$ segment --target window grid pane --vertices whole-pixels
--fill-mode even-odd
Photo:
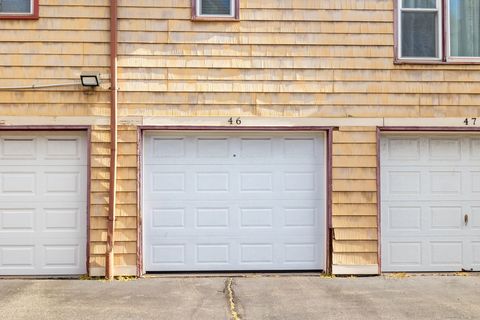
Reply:
[[[420,12],[403,12],[401,15],[401,56],[405,58],[438,58],[438,12]]]
[[[408,8],[427,9],[435,9],[437,6],[437,0],[402,0],[402,8]]]
[[[0,13],[30,13],[32,12],[31,7],[31,0],[0,0]]]
[[[231,0],[200,0],[200,14],[203,15],[231,15]]]
[[[480,0],[450,0],[449,5],[449,11],[450,31],[449,35],[450,45],[450,55],[454,57],[480,57]]]

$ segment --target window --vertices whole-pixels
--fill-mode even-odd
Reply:
[[[0,19],[38,19],[38,0],[0,0]]]
[[[480,61],[480,0],[398,0],[399,6],[397,21],[399,38],[397,44],[397,55],[401,60],[438,61]]]
[[[197,20],[238,20],[239,16],[239,0],[192,0],[192,19]]]
[[[452,58],[480,57],[480,0],[449,0],[448,3],[449,20],[448,27],[449,50],[448,55]]]

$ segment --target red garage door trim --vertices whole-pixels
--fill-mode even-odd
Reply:
[[[240,132],[244,131],[267,132],[287,132],[291,131],[318,132],[325,132],[326,138],[326,195],[327,233],[326,246],[327,250],[326,255],[326,264],[325,273],[331,273],[331,265],[332,243],[331,239],[332,233],[332,158],[333,133],[334,127],[322,126],[302,126],[296,127],[274,126],[247,126],[241,127],[213,126],[137,126],[137,133],[138,158],[137,167],[137,212],[139,212],[139,216],[137,220],[137,276],[143,275],[143,238],[142,205],[142,195],[140,191],[142,188],[142,174],[143,152],[143,137],[144,131],[150,130],[159,131],[217,131]]]

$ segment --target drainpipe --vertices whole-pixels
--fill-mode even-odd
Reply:
[[[117,36],[117,17],[118,7],[117,0],[110,0],[110,79],[111,85],[110,89],[111,99],[110,134],[110,162],[109,197],[108,225],[107,230],[106,268],[105,275],[107,279],[112,280],[114,276],[114,247],[115,241],[114,237],[115,229],[116,190],[117,160],[117,47],[118,43]]]

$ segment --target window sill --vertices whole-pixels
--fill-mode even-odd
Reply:
[[[431,60],[423,60],[407,59],[409,60],[403,59],[394,59],[394,64],[397,65],[480,65],[480,61],[468,61],[460,60],[462,61],[457,60],[453,61]]]
[[[39,15],[37,14],[19,15],[4,15],[0,14],[0,20],[37,20],[39,19]]]
[[[210,21],[221,22],[239,22],[240,20],[239,18],[235,17],[219,17],[199,16],[195,16],[191,18],[192,23],[193,22],[197,21],[200,22],[206,22]]]

